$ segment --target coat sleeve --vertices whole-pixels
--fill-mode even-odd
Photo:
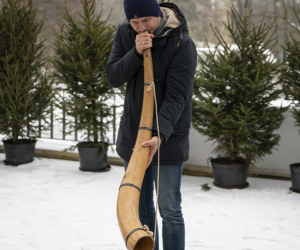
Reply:
[[[192,41],[186,40],[179,51],[175,54],[170,63],[167,73],[165,95],[163,102],[158,114],[159,125],[160,131],[160,135],[163,143],[166,143],[172,132],[185,107],[185,104],[192,94],[193,82],[194,77],[197,63],[197,54],[196,50],[195,45]],[[157,130],[156,121],[155,119],[153,126],[153,135],[157,135]]]
[[[119,87],[121,86],[132,78],[141,66],[144,60],[140,58],[135,51],[135,46],[130,51],[126,52],[122,39],[120,25],[117,31],[113,40],[113,45],[109,60],[106,67],[106,76],[110,85],[113,87]]]

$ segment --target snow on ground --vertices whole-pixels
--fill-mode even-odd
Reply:
[[[124,171],[122,167],[112,166],[111,172],[101,173],[91,173],[78,171],[79,163],[74,161],[70,161],[41,158],[37,157],[34,162],[16,167],[5,166],[2,162],[5,158],[4,154],[0,154],[0,250],[7,250],[122,250],[126,250],[118,227],[115,208],[118,190]],[[182,176],[183,212],[186,224],[186,250],[206,250],[210,249],[221,250],[295,250],[300,248],[300,194],[289,193],[290,181],[273,180],[254,178],[249,178],[250,187],[243,190],[227,190],[213,187],[213,178]],[[200,185],[207,183],[212,189],[207,192],[202,191]]]

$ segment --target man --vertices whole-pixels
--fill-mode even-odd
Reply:
[[[142,144],[151,147],[148,165],[143,182],[140,198],[139,211],[141,223],[149,226],[150,230],[154,232],[155,218],[155,211],[153,199],[153,181],[156,182],[157,172],[157,150],[159,139],[161,143],[160,164],[159,210],[163,220],[162,224],[163,250],[183,250],[185,243],[185,233],[184,222],[181,210],[181,195],[180,191],[182,171],[182,163],[189,159],[189,130],[191,121],[192,105],[192,85],[196,67],[197,57],[195,45],[189,35],[186,18],[175,4],[171,3],[158,4],[156,0],[124,0],[124,9],[128,21],[120,24],[114,38],[113,48],[106,69],[107,78],[112,87],[120,87],[127,82],[124,109],[119,128],[117,142],[117,152],[124,161],[125,170],[130,159],[137,135],[141,115],[144,86],[143,49],[151,48],[152,53],[160,133],[160,140],[158,136],[156,122],[154,117],[153,131],[151,140]],[[158,236],[154,247],[158,250]]]

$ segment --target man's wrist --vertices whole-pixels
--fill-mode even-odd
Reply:
[[[160,133],[161,144],[164,144],[165,142],[163,134]],[[155,129],[152,133],[152,137],[157,136],[158,138],[158,133]]]
[[[152,137],[155,138],[153,137],[159,138],[159,143],[162,144],[162,139],[155,135],[155,136]]]
[[[134,47],[134,50],[137,56],[141,59],[143,59],[143,55],[141,54],[137,51],[136,47]]]

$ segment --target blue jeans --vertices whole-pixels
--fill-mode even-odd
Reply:
[[[162,226],[163,250],[184,250],[185,246],[185,227],[181,209],[181,194],[180,190],[181,186],[182,168],[182,164],[176,165],[160,165],[159,184],[158,205],[160,214],[162,218]],[[155,207],[153,199],[154,183],[155,182],[157,188],[157,166],[149,166],[146,171],[142,185],[141,190],[139,206],[139,214],[142,225],[147,224],[152,232],[154,232],[155,220]],[[156,241],[154,250],[159,250],[158,230],[156,230]],[[128,165],[128,162],[124,160],[125,171]]]

